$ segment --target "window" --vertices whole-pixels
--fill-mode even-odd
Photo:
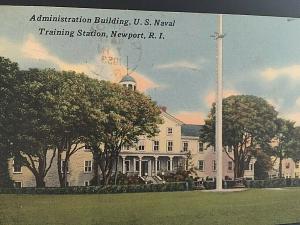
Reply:
[[[170,171],[171,171],[171,163],[169,159],[167,162],[167,170]]]
[[[249,165],[249,170],[252,171],[253,169],[253,164],[251,162]]]
[[[86,144],[84,148],[84,151],[91,151],[91,146]]]
[[[286,169],[289,169],[290,167],[290,163],[286,163]]]
[[[212,170],[215,171],[216,171],[216,166],[217,166],[216,164],[216,160],[213,160],[212,163]]]
[[[123,151],[124,150],[128,150],[126,151],[130,150],[130,147],[128,146],[122,146]]]
[[[188,142],[183,142],[183,152],[187,152],[188,150]]]
[[[61,173],[64,173],[65,160],[61,160]],[[67,163],[66,168],[66,172],[69,173],[69,163]]]
[[[153,141],[153,150],[155,151],[159,151],[159,141]]]
[[[198,168],[200,171],[204,171],[205,169],[205,165],[203,160],[199,160],[198,163]]]
[[[144,140],[140,140],[138,143],[138,150],[143,151],[145,150],[145,141]]]
[[[85,181],[84,184],[84,186],[90,186],[90,182],[89,181]]]
[[[216,146],[211,146],[213,152],[215,153],[216,152],[215,147]]]
[[[22,182],[20,181],[14,181],[14,187],[17,188],[22,188]]]
[[[232,147],[228,147],[228,145],[226,148],[227,152],[232,152]]]
[[[22,173],[22,167],[21,164],[17,161],[19,160],[14,160],[13,163],[13,173]]]
[[[90,173],[92,170],[92,161],[84,161],[84,172],[86,173]]]
[[[230,161],[228,163],[228,170],[232,171],[231,170],[233,169],[233,163],[234,162]]]
[[[139,161],[136,161],[135,168],[136,171],[139,171]]]
[[[199,152],[203,152],[204,150],[204,144],[201,142],[199,142],[199,147],[198,145],[199,149],[198,147]]]
[[[173,133],[173,129],[171,128],[167,128],[167,135],[172,135]]]
[[[133,89],[132,86],[133,88],[132,84],[128,84],[128,87],[131,91]]]
[[[167,141],[167,151],[172,151],[173,149],[173,141]]]
[[[126,172],[130,171],[130,160],[125,160],[125,170]]]
[[[298,170],[299,166],[299,162],[298,161],[295,165],[295,169],[296,167]]]

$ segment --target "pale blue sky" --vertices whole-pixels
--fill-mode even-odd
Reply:
[[[215,55],[216,51],[215,42],[210,36],[216,29],[217,16],[209,14],[173,13],[86,9],[76,9],[41,7],[17,7],[1,6],[0,11],[0,55],[10,58],[18,63],[23,70],[32,67],[44,68],[49,66],[58,69],[73,69],[77,71],[82,71],[93,77],[112,80],[116,81],[112,68],[100,62],[101,49],[108,48],[121,59],[122,66],[126,66],[126,56],[129,56],[129,69],[134,68],[141,81],[146,80],[149,84],[144,91],[160,104],[167,106],[169,112],[185,122],[200,123],[207,114],[211,104],[215,87]],[[295,20],[288,22],[286,18],[275,17],[224,15],[223,28],[225,34],[224,43],[224,95],[237,94],[251,94],[263,97],[273,104],[283,117],[296,121],[300,125],[300,50],[299,46],[300,34],[300,20]],[[175,27],[159,28],[161,27],[100,25],[67,23],[29,22],[29,18],[34,14],[74,16],[80,16],[92,18],[96,16],[103,17],[109,16],[132,20],[134,18],[176,20]],[[39,27],[74,30],[81,29],[88,30],[92,28],[103,31],[118,30],[124,32],[163,32],[166,38],[162,40],[143,39],[139,40],[119,40],[117,44],[111,38],[93,38],[53,36],[47,36],[39,35],[38,31]]]

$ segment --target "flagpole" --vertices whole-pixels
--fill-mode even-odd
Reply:
[[[218,17],[218,31],[216,36],[217,48],[217,83],[216,104],[216,128],[215,145],[217,157],[216,170],[217,168],[216,185],[216,190],[221,192],[222,188],[222,175],[223,170],[222,155],[222,149],[223,151],[222,142],[222,110],[223,88],[222,74],[223,66],[223,36],[224,38],[222,26],[223,26],[223,20],[222,15],[221,13]]]

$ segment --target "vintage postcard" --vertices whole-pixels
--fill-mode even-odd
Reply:
[[[300,34],[300,21],[296,18],[151,11],[20,6],[0,6],[0,203],[0,224],[121,224],[237,224],[290,224],[300,222],[299,212],[300,176],[300,52],[298,47]]]

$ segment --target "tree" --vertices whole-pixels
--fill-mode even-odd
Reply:
[[[290,157],[296,162],[299,162],[300,160],[300,127],[295,127],[293,134],[293,137],[291,141],[288,145],[288,149],[289,148],[291,149],[290,153]]]
[[[270,155],[266,154],[265,152],[259,151],[258,152],[255,157],[256,157],[256,161],[254,165],[254,178],[260,180],[268,179],[269,178],[269,174],[268,173],[272,168],[272,161]]]
[[[15,93],[18,97],[14,98],[14,109],[12,113],[13,115],[8,122],[13,126],[14,134],[10,135],[13,145],[13,154],[15,161],[19,161],[22,165],[26,167],[31,171],[35,178],[37,187],[45,187],[45,182],[44,180],[53,162],[56,152],[54,145],[53,121],[52,116],[56,104],[55,97],[57,94],[57,88],[61,85],[54,71],[52,70],[45,70],[31,69],[27,71],[19,71],[17,78],[17,83]]]
[[[0,118],[0,187],[12,187],[12,181],[10,177],[8,166],[8,159],[11,157],[12,143],[9,136],[14,132],[14,128],[9,122],[9,118],[12,116],[10,112],[13,112],[13,101],[16,97],[14,92],[16,81],[16,75],[19,70],[17,63],[15,63],[4,57],[0,57]]]
[[[95,125],[90,127],[91,134],[87,138],[86,142],[91,146],[94,157],[94,175],[97,175],[98,166],[101,172],[102,182],[105,185],[110,182],[113,170],[115,167],[115,183],[116,181],[118,159],[122,146],[134,146],[138,141],[139,136],[143,135],[151,137],[158,133],[158,126],[161,122],[160,115],[160,110],[150,98],[138,92],[127,89],[117,84],[112,84],[108,82],[102,82],[101,90],[99,92],[98,101],[102,103],[102,108],[105,114],[105,120],[100,121],[100,123],[92,123]],[[99,179],[93,178],[96,184],[99,182]]]
[[[276,121],[276,131],[275,136],[273,139],[273,155],[277,158],[279,159],[279,176],[281,179],[282,175],[282,162],[284,158],[287,158],[291,156],[294,149],[293,148],[291,144],[292,144],[294,133],[294,126],[295,122],[279,118]]]
[[[275,133],[277,113],[274,109],[274,107],[270,105],[262,98],[250,95],[240,95],[236,96],[231,96],[223,99],[223,146],[226,147],[224,150],[228,156],[234,163],[234,177],[236,178],[243,177],[245,168],[247,168],[251,159],[258,148],[262,149],[270,143]],[[200,139],[204,142],[208,142],[210,146],[215,144],[215,103],[214,103],[203,128],[203,132],[201,132]],[[229,153],[230,150],[234,153],[233,158]]]
[[[95,91],[98,91],[95,86],[97,82],[83,74],[78,74],[71,71],[68,72],[64,71],[59,73],[61,85],[58,91],[58,96],[56,100],[56,109],[52,117],[55,121],[54,129],[55,139],[55,145],[58,151],[57,155],[57,169],[59,180],[61,187],[67,186],[67,173],[68,163],[72,155],[84,147],[85,139],[89,133],[90,128],[95,120],[91,118],[96,118],[100,121],[103,115],[101,108],[94,105],[95,101],[91,101],[98,96]]]

